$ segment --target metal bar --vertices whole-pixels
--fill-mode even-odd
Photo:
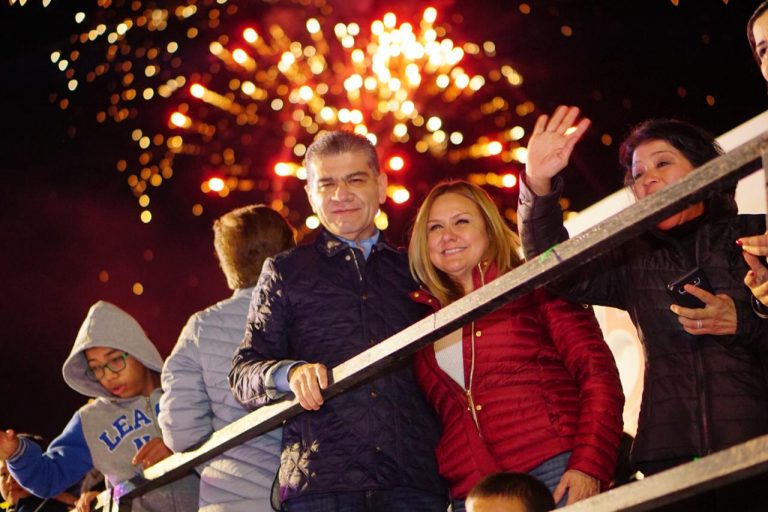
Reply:
[[[607,512],[614,511],[637,512],[651,510],[661,506],[670,504],[705,491],[713,490],[730,483],[764,472],[768,469],[768,434],[741,444],[629,484],[611,490],[570,506],[562,508],[563,512]]]
[[[548,282],[646,230],[675,210],[701,199],[713,191],[732,186],[751,170],[743,167],[768,151],[768,131],[704,165],[681,180],[647,197],[576,237],[561,244],[534,260],[523,265],[334,368],[331,385],[323,394],[329,399],[367,379],[459,327]],[[117,500],[138,496],[187,474],[196,466],[240,443],[274,428],[303,410],[295,400],[281,402],[261,408],[220,430],[196,450],[175,454],[146,470],[143,478],[138,477],[115,486],[114,495]]]

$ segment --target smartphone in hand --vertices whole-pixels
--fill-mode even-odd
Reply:
[[[698,267],[666,286],[673,303],[689,308],[703,308],[705,305],[701,300],[685,291],[684,287],[687,283],[693,285],[712,293],[712,289],[703,271]]]

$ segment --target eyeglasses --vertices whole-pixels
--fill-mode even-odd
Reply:
[[[128,354],[124,352],[120,355],[109,359],[106,364],[94,367],[90,367],[86,368],[85,373],[86,377],[93,381],[99,382],[105,375],[105,369],[109,369],[113,373],[117,374],[125,369],[127,365],[127,360]]]

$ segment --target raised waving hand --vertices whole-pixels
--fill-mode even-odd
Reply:
[[[578,107],[560,105],[551,116],[543,115],[538,117],[528,144],[528,156],[526,166],[526,181],[532,191],[538,195],[544,195],[550,192],[552,178],[565,168],[575,146],[592,122],[586,118],[578,119],[580,111]]]

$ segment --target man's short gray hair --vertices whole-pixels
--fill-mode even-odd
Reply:
[[[307,183],[311,182],[315,173],[313,166],[317,158],[324,156],[341,154],[360,151],[367,154],[368,162],[375,175],[380,174],[380,167],[377,153],[375,147],[367,137],[347,131],[338,130],[326,132],[317,137],[307,150],[304,160],[304,165],[307,172]]]

